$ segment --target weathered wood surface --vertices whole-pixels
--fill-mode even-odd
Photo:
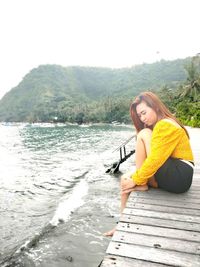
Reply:
[[[116,267],[114,266],[121,267],[131,267],[135,266],[140,267],[166,267],[170,265],[168,265],[158,264],[154,262],[150,262],[132,258],[126,258],[126,260],[123,259],[125,258],[118,256],[114,256],[109,255],[105,256],[103,263],[102,262],[101,267]]]
[[[186,267],[190,266],[194,267],[196,266],[200,266],[200,257],[199,253],[197,254],[192,254],[184,251],[180,252],[172,250],[162,249],[162,244],[160,248],[153,247],[149,246],[145,246],[143,245],[141,246],[133,244],[129,244],[125,242],[114,242],[112,241],[109,245],[108,252],[109,254],[121,256],[125,257],[138,259],[151,262],[158,263],[166,264],[170,266],[182,266]],[[159,244],[154,244],[157,245],[161,245]],[[117,263],[114,265],[117,266]]]
[[[183,194],[173,194],[157,189],[151,189],[146,192],[133,192],[130,197],[117,226],[117,229],[107,249],[105,257],[100,267],[109,267],[113,266],[120,267],[147,267],[175,266],[186,267],[200,267],[200,143],[193,140],[194,152],[196,163],[194,177],[192,185],[189,191]]]

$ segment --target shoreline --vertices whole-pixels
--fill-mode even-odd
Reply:
[[[53,125],[58,126],[56,125],[65,126],[80,126],[84,127],[89,126],[101,126],[106,125],[130,127],[131,129],[132,127],[134,128],[133,124],[129,124],[117,122],[110,122],[112,123],[104,122],[91,122],[79,124],[75,122],[74,123],[68,122],[8,122],[0,121],[0,125],[6,126],[19,125],[23,125],[21,124],[28,125],[42,125],[40,124],[47,125]],[[184,127],[191,129],[200,129],[200,127],[196,127],[188,125],[184,125]]]

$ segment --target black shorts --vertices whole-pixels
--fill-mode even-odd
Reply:
[[[158,170],[154,175],[159,187],[160,188],[173,193],[183,193],[187,191],[190,187],[192,183],[193,172],[193,168],[188,164],[184,162],[179,159],[171,158],[169,158]]]

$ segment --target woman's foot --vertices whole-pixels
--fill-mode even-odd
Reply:
[[[158,188],[158,184],[154,176],[148,180],[148,184],[149,186],[154,188]]]
[[[116,231],[116,227],[113,228],[113,229],[103,234],[104,236],[108,237],[112,237],[115,231]]]
[[[128,192],[129,193],[133,191],[147,191],[148,189],[148,185],[146,184],[147,185],[136,186],[133,188],[123,191],[125,194],[126,196]],[[103,234],[104,236],[108,237],[112,237],[115,231],[116,231],[116,227],[113,228],[113,229]]]

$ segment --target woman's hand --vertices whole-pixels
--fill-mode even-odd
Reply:
[[[128,193],[132,191],[133,191],[133,189],[136,185],[132,179],[128,178],[123,178],[121,181],[121,189],[123,193]]]

